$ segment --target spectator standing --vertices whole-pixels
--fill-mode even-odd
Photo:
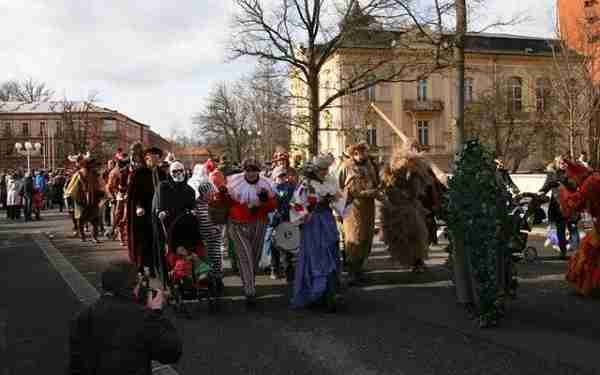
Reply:
[[[98,301],[83,310],[72,322],[70,336],[70,355],[69,374],[95,375],[130,374],[148,375],[152,374],[151,361],[155,360],[165,364],[178,361],[182,352],[182,342],[172,322],[163,314],[164,298],[162,290],[156,290],[154,297],[151,292],[146,296],[138,295],[141,289],[137,277],[137,268],[134,264],[124,261],[119,261],[111,264],[102,274],[102,286],[104,293]],[[136,302],[136,294],[139,299],[145,298],[145,306]]]

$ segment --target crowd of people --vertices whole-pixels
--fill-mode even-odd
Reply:
[[[63,191],[65,183],[65,178],[62,170],[51,171],[53,170],[34,169],[30,171],[24,171],[21,169],[0,172],[0,208],[6,211],[6,218],[13,221],[24,219],[24,221],[41,220],[41,212],[46,209],[51,209],[57,206],[62,213],[64,207]]]

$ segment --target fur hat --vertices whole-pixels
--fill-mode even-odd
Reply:
[[[252,158],[246,158],[242,163],[242,169],[245,171],[255,171],[260,170],[260,163],[256,160]]]

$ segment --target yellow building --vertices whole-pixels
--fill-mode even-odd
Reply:
[[[430,75],[425,79],[412,82],[395,82],[379,84],[357,94],[342,97],[321,113],[320,152],[330,152],[339,157],[345,147],[357,139],[368,140],[384,161],[400,139],[369,103],[373,104],[408,136],[418,140],[429,155],[443,169],[448,169],[453,153],[453,132],[455,117],[455,93],[456,81],[453,69],[448,68]],[[526,125],[533,119],[536,112],[544,111],[549,75],[553,60],[552,47],[547,39],[501,34],[468,34],[466,41],[466,100],[470,103],[477,102],[478,98],[498,86],[503,86],[505,98],[504,104],[512,114],[512,123]],[[355,61],[362,61],[371,54],[384,53],[384,49],[358,47],[341,49],[324,67],[320,75],[321,98],[327,98],[333,90],[342,86],[345,71],[352,68]],[[544,141],[542,136],[536,135],[535,153],[524,158],[520,169],[530,169],[538,167],[555,152]],[[291,142],[297,153],[303,151],[308,143],[308,135],[300,129],[293,129]],[[296,96],[305,95],[306,91],[301,81],[292,78],[292,89]],[[306,112],[301,100],[296,99],[293,106],[293,115],[297,116]]]

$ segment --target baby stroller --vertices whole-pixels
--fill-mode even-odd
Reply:
[[[216,280],[210,276],[211,265],[208,260],[206,251],[199,231],[197,219],[190,211],[180,215],[171,222],[167,229],[163,222],[162,226],[166,240],[166,268],[168,276],[167,282],[170,287],[170,304],[174,306],[176,312],[184,314],[191,318],[191,310],[188,305],[197,304],[204,300],[208,301],[209,312],[216,312],[218,308],[218,297]]]
[[[545,202],[546,198],[534,193],[523,193],[514,197],[512,209],[510,214],[512,227],[514,234],[510,243],[510,249],[516,261],[523,260],[526,262],[534,262],[538,257],[538,252],[536,248],[532,246],[528,246],[528,237],[534,225],[540,222],[543,211],[541,207]]]

